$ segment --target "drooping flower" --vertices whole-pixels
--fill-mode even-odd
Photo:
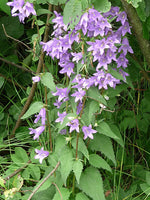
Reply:
[[[35,129],[31,128],[28,129],[30,130],[29,134],[35,134],[33,138],[34,140],[37,139],[39,140],[39,137],[45,129],[45,126],[41,126]]]
[[[52,92],[53,96],[58,96],[58,100],[59,102],[64,99],[68,98],[68,94],[69,94],[68,88],[60,88],[56,87],[57,92]]]
[[[35,83],[40,81],[42,79],[38,76],[34,76],[36,77],[32,77],[32,81]]]
[[[78,119],[75,119],[71,121],[66,124],[68,126],[70,126],[70,134],[73,130],[77,130],[75,131],[79,132],[79,123]]]
[[[35,152],[38,154],[34,156],[36,157],[33,158],[38,159],[40,160],[38,161],[42,164],[43,159],[47,157],[48,157],[49,153],[48,151],[44,151],[44,149],[42,146],[41,150],[35,149]]]
[[[71,96],[75,97],[75,102],[80,101],[82,102],[82,100],[86,93],[85,90],[81,90],[83,89],[79,90],[72,94]]]
[[[26,2],[26,3],[23,8],[24,14],[25,12],[26,17],[29,17],[29,15],[32,15],[30,14],[35,15],[36,15],[36,12],[35,11],[32,3]]]
[[[93,134],[97,132],[96,130],[92,129],[92,125],[91,124],[88,126],[84,126],[83,125],[82,130],[84,134],[84,140],[88,137],[92,139],[93,139]]]
[[[44,108],[42,108],[39,113],[38,115],[35,115],[36,119],[35,117],[34,123],[37,123],[40,119],[41,118],[42,125],[45,125],[46,117],[46,109]]]
[[[59,113],[59,110],[57,114],[58,116],[58,118],[54,121],[56,122],[60,122],[62,125],[64,118],[65,118],[67,114],[66,111],[62,113]]]

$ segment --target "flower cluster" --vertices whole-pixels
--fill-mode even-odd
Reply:
[[[20,22],[24,23],[25,18],[30,16],[32,13],[32,15],[36,15],[36,13],[34,9],[33,4],[28,2],[24,3],[26,2],[23,0],[13,0],[13,2],[8,2],[7,5],[12,7],[11,13],[13,17],[18,16],[20,21]]]
[[[115,78],[109,71],[114,70],[121,74],[125,82],[128,75],[128,73],[124,71],[128,64],[126,56],[128,52],[133,53],[133,51],[129,44],[127,37],[125,37],[126,34],[131,32],[126,13],[120,11],[118,7],[111,7],[110,11],[103,14],[99,12],[93,8],[88,9],[81,17],[78,24],[71,31],[63,22],[63,18],[60,14],[55,11],[55,16],[56,16],[53,20],[54,26],[54,30],[52,34],[54,37],[53,39],[45,43],[41,42],[42,47],[46,54],[54,59],[55,58],[59,60],[59,65],[61,68],[59,73],[67,75],[72,81],[71,89],[65,88],[56,88],[57,91],[52,93],[53,95],[58,97],[54,105],[59,109],[62,103],[69,100],[69,93],[72,92],[71,96],[75,98],[74,100],[77,105],[77,115],[79,115],[81,111],[83,103],[83,99],[85,96],[88,89],[92,87],[98,87],[98,89],[108,89],[109,86],[115,88],[117,84],[121,84],[120,80]],[[89,138],[93,139],[93,135],[96,131],[92,129],[91,123],[89,126],[83,126],[82,131],[84,134],[84,139]],[[69,133],[73,131],[79,132],[79,119],[74,119],[65,125],[70,127]],[[62,113],[58,112],[58,117],[56,121],[62,124],[64,119],[67,115],[66,111]],[[91,66],[94,73],[89,73],[88,70]],[[111,20],[115,25],[114,27],[109,21]],[[67,133],[63,128],[62,134]],[[74,46],[74,45],[78,47],[76,52]],[[81,66],[79,71],[77,66]],[[78,72],[83,71],[82,75]]]

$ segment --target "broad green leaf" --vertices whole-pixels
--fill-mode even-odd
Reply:
[[[142,190],[146,195],[150,195],[150,185],[146,184],[148,183],[142,183],[144,184],[140,184],[140,186]]]
[[[146,15],[145,8],[145,1],[143,1],[139,3],[139,5],[136,10],[138,15],[141,20],[141,21],[145,22],[147,17]]]
[[[82,13],[82,5],[80,0],[69,0],[65,5],[63,15],[63,20],[66,25],[69,23],[70,23],[70,27],[74,28],[72,27],[77,24],[79,20]]]
[[[41,186],[38,190],[38,192],[43,191],[47,189],[51,186],[52,182],[51,178],[50,178],[46,180]],[[43,178],[36,184],[38,185],[35,185],[34,189],[35,189],[43,182],[44,178]]]
[[[139,6],[139,2],[142,2],[142,0],[127,0],[128,3],[132,4],[133,7],[137,8]]]
[[[36,113],[39,113],[42,107],[43,109],[44,105],[43,102],[37,102],[39,101],[35,102],[31,105],[27,111],[21,118],[21,119],[25,119]]]
[[[65,186],[66,184],[66,182],[67,178],[72,170],[73,162],[73,155],[71,149],[68,148],[70,147],[65,146],[67,147],[64,147],[61,151],[59,155],[59,158],[61,163],[60,167],[60,171],[64,184]]]
[[[83,193],[79,193],[76,195],[76,199],[74,200],[89,200],[89,198]]]
[[[79,137],[78,144],[78,151],[80,151],[88,160],[89,158],[89,153],[85,144],[85,143],[82,138]],[[72,145],[75,150],[76,148],[76,139],[75,137],[72,141]]]
[[[68,200],[71,192],[70,192],[68,188],[62,188],[64,187],[60,188],[59,187],[60,193],[57,191],[53,199],[54,200],[63,200],[61,199],[65,200]],[[61,194],[61,195],[60,196],[60,194]]]
[[[48,87],[51,91],[55,91],[56,89],[56,88],[52,74],[48,72],[44,73],[41,77],[41,81],[44,86]]]
[[[3,86],[4,82],[4,78],[2,77],[0,77],[0,88]]]
[[[124,142],[121,135],[119,130],[117,126],[113,125],[109,124],[111,125],[109,125],[111,130],[112,130],[113,134],[114,132],[115,134],[118,138],[114,138],[115,141],[123,147],[124,147]]]
[[[46,14],[51,14],[53,13],[46,9],[38,9],[37,12],[37,16],[43,15]],[[44,0],[42,0],[42,1],[43,1]]]
[[[111,160],[112,160],[115,165],[116,163],[116,162],[113,148],[111,140],[107,136],[103,135],[97,133],[97,134],[94,135],[94,139],[90,141],[89,148],[91,148],[92,151],[100,151],[102,153]]]
[[[94,6],[94,8],[100,12],[105,12],[109,11],[111,7],[111,3],[107,0],[94,0],[94,4],[93,2]]]
[[[56,138],[55,143],[55,152],[59,153],[60,151],[61,153],[62,148],[66,145],[66,141],[64,136],[63,138],[62,135],[60,135]]]
[[[40,168],[35,164],[31,164],[29,165],[30,173],[31,175],[34,180],[39,180],[41,175]]]
[[[26,152],[23,148],[19,147],[16,147],[15,150],[15,154],[11,154],[11,159],[12,157],[13,162],[19,165],[24,164],[26,164],[29,160],[28,156]]]
[[[10,16],[11,14],[10,9],[10,5],[9,7],[6,3],[9,1],[7,0],[1,0],[0,3],[0,10],[4,12],[8,15]]]
[[[92,167],[88,167],[82,174],[80,180],[79,187],[80,189],[94,200],[105,200],[104,192],[103,187],[103,183],[100,173],[96,168]]]
[[[103,158],[96,154],[90,154],[89,159],[90,164],[95,167],[98,168],[102,168],[107,170],[108,171],[112,172],[112,171],[109,165]]]
[[[89,107],[89,112],[88,116],[89,120],[89,124],[91,124],[92,119],[93,115],[97,110],[98,112],[99,106],[98,102],[94,101],[91,101]]]
[[[98,132],[102,134],[112,138],[115,139],[119,139],[116,135],[111,129],[107,123],[103,121],[102,121],[96,129]]]
[[[83,165],[81,161],[79,160],[75,160],[73,163],[73,171],[75,175],[76,179],[79,185],[79,183],[80,177],[83,169]]]
[[[88,91],[87,92],[87,96],[92,99],[94,99],[94,100],[99,102],[100,103],[105,104],[103,105],[107,106],[107,103],[103,96],[100,94],[100,90],[97,89],[99,88],[94,87],[90,87]]]

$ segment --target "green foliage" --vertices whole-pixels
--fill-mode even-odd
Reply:
[[[139,2],[142,2],[142,0],[127,0],[128,3],[132,4],[133,7],[137,8],[139,6]]]
[[[107,170],[111,172],[112,172],[111,168],[107,162],[102,158],[98,155],[96,154],[90,154],[89,159],[90,164],[95,167],[98,168],[106,169]]]
[[[11,159],[12,159],[15,164],[16,162],[16,164],[21,166],[22,165],[26,164],[29,160],[28,156],[26,152],[23,148],[19,147],[16,147],[15,150],[15,154],[13,154],[11,155]]]
[[[42,84],[48,88],[52,91],[55,91],[56,89],[56,88],[52,74],[48,72],[47,72],[43,74],[42,73],[41,80]]]
[[[79,193],[76,195],[76,199],[74,200],[89,200],[89,198],[83,193]]]
[[[63,17],[63,21],[65,24],[69,24],[71,22],[70,26],[71,28],[76,25],[79,21],[80,17],[82,13],[82,5],[80,0],[71,0],[67,2],[64,8]]]
[[[37,101],[33,103],[27,111],[22,117],[22,119],[25,119],[38,112],[40,112],[41,108],[43,108],[43,104],[44,103],[40,102]]]
[[[94,8],[100,12],[104,12],[104,13],[109,11],[111,6],[111,3],[107,0],[93,0]]]
[[[73,171],[75,175],[78,185],[79,183],[80,177],[83,169],[83,165],[81,161],[79,160],[75,160],[73,163]]]
[[[59,188],[60,192],[60,193],[57,191],[53,199],[54,200],[59,200],[63,199],[64,200],[68,200],[70,195],[70,193],[69,189],[65,188]]]
[[[4,12],[8,15],[11,15],[10,11],[10,7],[5,4],[9,1],[7,0],[2,0],[4,1],[0,1],[0,10]]]
[[[99,171],[96,169],[92,167],[88,167],[82,174],[80,179],[79,188],[90,197],[95,200],[105,200],[104,192],[103,188],[103,184],[101,176]]]

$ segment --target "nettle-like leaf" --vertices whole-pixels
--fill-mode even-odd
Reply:
[[[92,122],[95,118],[94,112],[95,114],[99,109],[99,103],[96,101],[91,100],[88,102],[87,103],[84,110],[82,117],[82,119],[87,126],[92,123]]]
[[[100,134],[98,134],[98,133],[94,135],[94,139],[90,141],[89,146],[89,148],[93,151],[100,151],[102,153],[111,160],[112,160],[113,163],[116,164],[116,162],[113,148],[111,140],[107,136]]]
[[[75,160],[73,163],[73,171],[75,175],[76,179],[79,185],[79,183],[80,177],[83,169],[83,165],[81,161],[79,160]]]
[[[67,2],[64,8],[63,16],[63,20],[65,24],[69,24],[70,22],[70,27],[72,28],[78,23],[82,13],[82,5],[80,0],[71,0]]]
[[[16,190],[19,191],[23,185],[23,178],[19,175],[15,176],[15,177],[13,181],[13,187],[18,189]]]
[[[76,196],[75,200],[89,200],[89,198],[83,193],[78,193]]]
[[[41,77],[41,81],[44,86],[48,87],[51,91],[55,91],[56,89],[56,85],[55,85],[53,77],[51,73],[48,72],[44,73]]]
[[[69,189],[65,188],[61,187],[63,188],[59,188],[60,192],[60,193],[57,191],[53,199],[54,200],[59,200],[63,199],[64,200],[68,200],[71,192],[70,193]],[[61,193],[61,197],[60,195]]]
[[[95,167],[98,168],[106,169],[108,171],[112,172],[111,167],[109,165],[103,158],[96,154],[90,154],[89,159],[90,164]]]
[[[6,13],[6,14],[11,15],[10,10],[10,5],[9,7],[6,3],[9,1],[7,0],[3,0],[1,1],[0,2],[0,10],[1,10]]]
[[[36,113],[39,113],[42,107],[43,108],[44,107],[43,102],[42,102],[36,101],[38,102],[35,102],[31,105],[27,111],[21,118],[21,119],[25,119]]]
[[[89,158],[89,153],[84,141],[83,140],[83,139],[79,137],[78,144],[78,151],[80,151],[88,160]],[[75,150],[76,148],[76,139],[75,137],[72,141],[72,145]]]
[[[16,147],[15,150],[15,154],[11,154],[11,158],[15,164],[16,163],[18,165],[26,164],[29,160],[28,156],[26,152],[23,148],[19,147]]]
[[[104,97],[100,94],[100,90],[99,89],[95,87],[92,87],[88,89],[87,93],[87,97],[88,97],[94,100],[99,102],[100,103],[105,104],[103,105],[107,106],[107,103]]]
[[[110,10],[111,4],[108,0],[93,0],[94,8],[100,12],[106,12]]]
[[[139,2],[142,2],[142,0],[127,0],[128,3],[132,4],[133,7],[137,8],[139,6]]]
[[[67,178],[72,170],[73,162],[73,154],[71,150],[71,149],[68,148],[70,147],[65,146],[61,151],[59,155],[60,163],[61,161],[60,172],[64,183],[66,186],[66,182]]]
[[[80,180],[80,182],[78,186],[81,190],[94,200],[105,200],[104,192],[103,187],[103,183],[100,173],[96,168],[92,167],[88,167],[82,174]]]
[[[145,2],[146,1],[143,1],[139,3],[139,5],[136,10],[138,15],[141,20],[141,21],[145,22],[147,17],[146,14],[145,9],[146,9],[145,5],[146,7]]]
[[[109,137],[113,138],[114,139],[118,139],[118,138],[115,133],[114,133],[106,122],[102,121],[96,129],[98,132]]]
[[[30,173],[33,179],[38,180],[40,179],[41,174],[40,169],[37,165],[33,164],[31,164],[29,165]]]

